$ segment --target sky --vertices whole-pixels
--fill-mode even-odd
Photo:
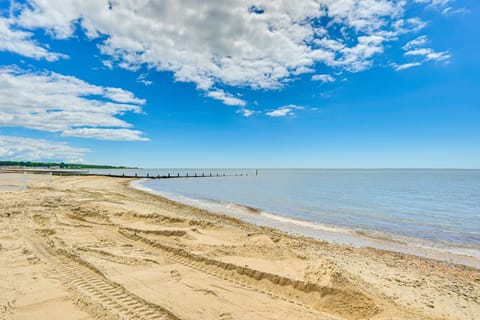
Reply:
[[[61,161],[157,168],[455,168],[480,168],[480,2],[472,0],[229,0],[157,0],[30,0],[24,1],[0,0],[0,160]]]

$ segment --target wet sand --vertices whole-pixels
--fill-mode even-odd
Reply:
[[[480,319],[480,271],[474,268],[403,254],[367,248],[356,248],[290,235],[273,229],[251,225],[229,217],[214,214],[129,188],[128,183],[132,180],[101,177],[54,177],[52,182],[38,180],[30,183],[28,190],[0,190],[0,319],[326,319]]]

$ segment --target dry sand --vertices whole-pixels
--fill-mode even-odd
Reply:
[[[253,226],[233,219],[212,214],[129,188],[129,180],[99,177],[55,177],[52,182],[38,180],[30,184],[28,190],[0,190],[0,319],[293,319],[480,319],[480,270],[401,254],[365,248],[357,249],[289,235],[275,230]]]

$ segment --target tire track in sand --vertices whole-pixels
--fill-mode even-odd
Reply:
[[[249,290],[263,294],[275,299],[281,300],[303,308],[311,312],[334,314],[344,316],[341,312],[334,308],[329,301],[329,297],[342,297],[349,301],[357,301],[357,303],[350,303],[349,318],[370,318],[381,311],[371,299],[360,292],[354,290],[348,291],[336,288],[320,286],[316,284],[292,279],[247,267],[240,266],[212,259],[192,253],[185,249],[172,247],[146,237],[141,230],[134,231],[130,228],[119,228],[117,233],[128,239],[146,244],[151,247],[161,250],[165,256],[176,262],[206,274],[237,285]]]
[[[41,259],[51,265],[53,269],[57,272],[63,282],[74,294],[78,298],[78,302],[83,305],[87,312],[92,313],[96,318],[105,319],[118,319],[131,320],[135,319],[150,320],[181,320],[177,316],[161,306],[148,302],[123,288],[123,287],[109,280],[96,268],[77,256],[62,249],[57,249],[39,237],[25,234],[24,237]]]

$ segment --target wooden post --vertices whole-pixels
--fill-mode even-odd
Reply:
[[[23,190],[26,190],[27,188],[27,172],[24,172],[23,186]]]

